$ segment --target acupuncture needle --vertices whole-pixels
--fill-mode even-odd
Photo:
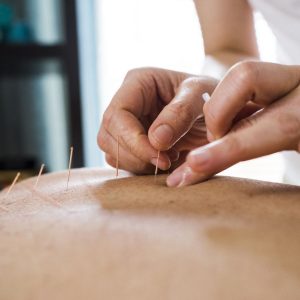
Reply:
[[[160,151],[158,149],[158,152],[156,162],[155,175],[155,179],[156,179],[158,172],[158,164],[160,155]]]
[[[67,185],[67,189],[65,190],[68,190],[70,178],[71,169],[73,157],[73,146],[71,146],[70,149],[70,156],[69,160],[68,173]]]
[[[43,170],[45,166],[45,164],[42,164],[40,170],[38,174],[38,176],[35,183],[34,188],[36,188],[38,184],[40,178],[42,174]]]
[[[21,174],[22,173],[18,172],[9,188],[6,194],[5,193],[5,198],[9,195],[15,185],[19,178]]]

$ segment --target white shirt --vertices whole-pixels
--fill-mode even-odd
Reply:
[[[253,9],[259,11],[265,19],[273,32],[277,40],[277,50],[278,62],[284,64],[289,64],[300,65],[300,0],[249,0],[249,3],[252,5]],[[284,156],[286,164],[286,172],[283,180],[288,183],[300,185],[300,154],[295,151],[284,152]]]

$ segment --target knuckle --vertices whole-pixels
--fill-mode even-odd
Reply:
[[[203,84],[203,79],[200,77],[193,76],[188,78],[184,79],[181,84],[183,87],[192,89],[199,86],[199,85],[202,86]]]
[[[112,114],[108,108],[104,113],[102,123],[103,127],[107,130],[109,130],[112,120],[113,116],[113,112]]]
[[[150,74],[156,70],[156,68],[144,67],[137,67],[139,68],[134,68],[128,71],[125,76],[125,80],[134,78],[139,77],[142,75],[145,75]]]
[[[144,174],[148,173],[149,167],[147,163],[140,161],[137,163],[136,162],[133,172],[137,174]]]
[[[167,122],[177,133],[177,135],[180,135],[191,127],[195,120],[195,114],[188,103],[185,103],[181,101],[180,102],[174,103],[169,107],[167,115],[168,115],[168,122]]]
[[[109,155],[106,154],[105,157],[105,159],[107,163],[108,164],[113,167],[115,167],[115,161],[113,157]]]
[[[102,130],[101,128],[97,136],[97,143],[100,149],[105,152],[106,150],[106,144],[102,131]]]
[[[205,91],[206,91],[209,86],[207,79],[199,76],[191,76],[193,77],[189,77],[182,81],[180,85],[180,89],[186,94],[187,93],[191,95],[191,96],[195,96],[200,98],[201,94]]]
[[[140,72],[140,69],[139,68],[135,68],[130,70],[126,73],[125,77],[125,81],[127,79],[129,79],[136,76],[136,74]]]
[[[299,139],[300,131],[300,118],[295,115],[290,113],[284,113],[286,114],[282,114],[278,115],[278,121],[280,125],[280,129],[283,135],[289,139],[290,140]]]
[[[170,111],[174,116],[177,120],[179,116],[181,118],[179,119],[185,120],[188,122],[192,121],[195,117],[195,113],[193,108],[191,104],[189,102],[179,101],[170,106]]]
[[[206,103],[203,108],[203,110],[205,118],[205,122],[211,127],[218,127],[219,122],[218,119],[217,115],[216,115],[214,110],[212,109],[210,104]]]
[[[141,148],[143,136],[143,134],[138,134],[136,135],[132,135],[125,137],[122,138],[122,139],[126,145],[127,148],[129,152],[130,153],[137,159],[143,161],[141,160],[145,159],[146,153]]]
[[[129,153],[130,153],[135,156],[136,154],[136,150],[138,150],[139,149],[138,144],[136,141],[136,139],[130,135],[128,136],[123,136],[122,138],[124,142],[124,143],[128,149]]]
[[[257,62],[251,61],[246,61],[238,63],[231,69],[231,74],[239,85],[248,85],[252,86],[255,82],[257,78],[257,74],[258,70],[257,66]]]
[[[231,153],[235,155],[231,155],[235,161],[242,160],[244,155],[246,154],[245,149],[245,145],[233,134],[229,134],[226,139],[227,145],[227,149],[228,153]]]
[[[234,132],[241,130],[247,129],[252,127],[256,125],[257,121],[256,118],[252,117],[253,118],[246,118],[241,120],[233,127],[231,131]]]

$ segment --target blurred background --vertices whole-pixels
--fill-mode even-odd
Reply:
[[[47,172],[64,170],[68,164],[70,146],[74,145],[74,154],[73,167],[92,166],[105,166],[103,155],[98,148],[96,142],[96,136],[103,112],[128,71],[133,68],[144,66],[154,66],[199,74],[203,63],[203,47],[200,29],[192,0],[41,0],[0,0],[0,181],[2,187],[11,181],[17,171],[21,170],[23,178],[37,174],[40,164],[45,163]],[[229,175],[281,182],[284,165],[279,154],[236,165],[223,173]],[[276,58],[276,40],[261,15],[255,14],[256,28],[262,59],[273,62]]]

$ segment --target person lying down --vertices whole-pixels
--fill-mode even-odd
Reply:
[[[300,254],[299,219],[300,215],[299,187],[227,177],[216,177],[203,183],[172,190],[165,185],[166,175],[132,176],[122,171],[116,180],[114,171],[101,169],[74,169],[71,175],[68,191],[66,187],[68,172],[53,173],[41,176],[38,186],[34,188],[36,177],[16,184],[9,196],[5,197],[6,191],[0,192],[0,205],[6,209],[0,211],[0,299],[199,299],[218,299],[221,294],[221,299],[299,299]]]

